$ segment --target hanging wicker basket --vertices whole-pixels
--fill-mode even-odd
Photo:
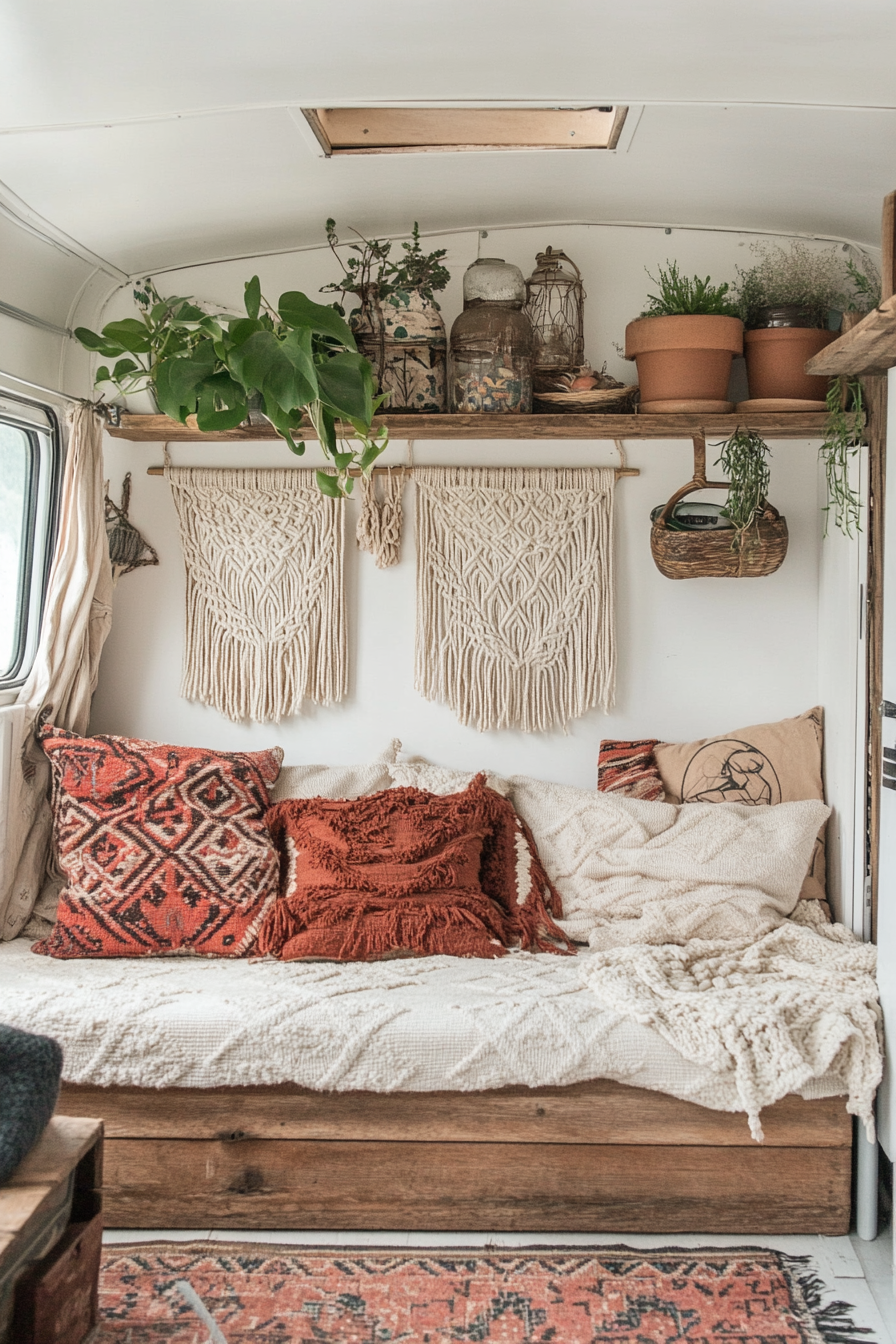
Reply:
[[[788,533],[786,521],[771,504],[763,500],[762,511],[752,528],[739,538],[730,529],[708,532],[673,531],[668,524],[675,506],[687,495],[706,488],[728,489],[728,484],[695,479],[674,494],[667,503],[651,529],[651,550],[655,564],[663,575],[671,579],[711,577],[730,578],[762,577],[775,572],[783,562],[788,549]]]

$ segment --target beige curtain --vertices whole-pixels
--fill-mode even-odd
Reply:
[[[60,885],[58,875],[47,869],[52,817],[47,799],[49,766],[33,735],[39,715],[80,734],[87,730],[91,698],[97,679],[100,654],[111,624],[112,579],[104,521],[102,455],[102,420],[91,407],[79,404],[70,417],[56,544],[49,579],[39,644],[33,668],[14,706],[0,708],[0,726],[6,755],[5,787],[2,808],[5,835],[0,853],[0,934],[5,941],[18,935],[32,915],[53,919]]]

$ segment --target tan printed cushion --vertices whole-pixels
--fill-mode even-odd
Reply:
[[[823,709],[816,707],[797,717],[736,730],[721,735],[684,744],[657,743],[653,751],[662,778],[667,802],[736,802],[754,806],[824,798],[822,773]],[[800,899],[826,899],[825,830],[823,826],[819,833]]]

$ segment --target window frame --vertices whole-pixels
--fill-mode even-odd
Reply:
[[[51,405],[0,390],[0,422],[26,434],[29,446],[22,539],[17,580],[16,624],[13,661],[10,667],[0,673],[0,704],[13,702],[33,667],[39,641],[49,578],[57,536],[64,450],[59,418]]]

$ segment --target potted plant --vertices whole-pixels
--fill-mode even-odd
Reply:
[[[442,412],[446,407],[445,365],[446,359],[446,331],[434,293],[444,290],[451,276],[442,261],[446,248],[426,254],[420,244],[418,223],[414,223],[411,241],[402,243],[404,257],[396,262],[390,259],[391,243],[356,235],[360,242],[349,245],[350,254],[344,262],[337,249],[339,241],[332,218],[326,222],[327,240],[343,271],[343,279],[324,286],[322,291],[357,295],[360,306],[347,317],[359,345],[374,367],[380,391],[388,396],[391,411]]]
[[[304,454],[304,444],[298,436],[307,415],[337,474],[316,473],[321,491],[333,496],[352,492],[351,466],[368,473],[388,442],[385,428],[372,437],[370,423],[383,398],[376,398],[371,364],[358,352],[352,331],[335,308],[317,304],[296,290],[282,294],[276,308],[264,301],[257,275],[245,285],[245,317],[208,313],[190,300],[161,300],[149,281],[144,287],[146,302],[137,299],[141,317],[107,324],[99,334],[80,327],[74,333],[84,346],[107,357],[122,355],[111,370],[104,365],[97,370],[96,383],[110,382],[120,391],[129,391],[139,384],[151,388],[161,412],[184,424],[194,414],[200,431],[219,432],[237,427],[245,418],[252,400],[295,453]],[[350,423],[359,448],[340,438],[339,421]]]
[[[750,397],[754,400],[780,399],[823,403],[827,392],[827,378],[805,374],[805,363],[836,338],[836,332],[827,328],[831,312],[846,307],[847,272],[838,248],[816,251],[800,240],[793,240],[788,248],[762,241],[751,245],[758,261],[746,271],[740,271],[736,289],[738,310],[745,323],[745,351]]]
[[[859,264],[851,257],[846,263],[846,269],[853,292],[849,296],[846,309],[843,313],[841,325],[841,333],[846,332],[856,325],[881,302],[881,276],[873,261],[865,253],[859,253]]]
[[[626,326],[625,357],[636,360],[640,390],[640,410],[647,413],[682,410],[730,411],[727,394],[733,356],[742,353],[743,325],[728,295],[728,284],[712,285],[710,278],[688,277],[681,275],[677,262],[667,262],[666,269],[659,268],[656,279],[648,272],[660,292],[648,296],[648,306],[640,317]]]

